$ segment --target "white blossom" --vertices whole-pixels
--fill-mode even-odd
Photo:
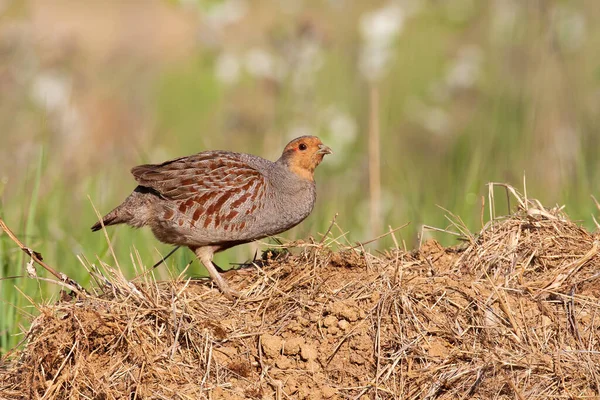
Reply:
[[[392,48],[394,41],[399,35],[404,24],[405,12],[398,2],[390,0],[387,4],[380,8],[365,14],[360,19],[360,31],[363,42],[360,55],[359,64],[360,71],[367,79],[374,80],[380,79],[385,72],[391,58]]]
[[[480,48],[473,46],[469,46],[461,49],[449,69],[446,76],[446,84],[452,89],[466,89],[471,88],[475,84],[480,72],[482,55]]]
[[[31,91],[31,96],[34,102],[47,111],[58,132],[72,141],[83,136],[84,126],[84,122],[79,110],[75,105],[71,104],[72,89],[70,80],[64,76],[53,72],[43,72],[36,75],[32,82]]]
[[[261,48],[253,48],[246,53],[244,63],[246,69],[250,74],[256,78],[267,78],[279,80],[285,75],[285,69],[282,64],[281,60],[276,57],[269,52]]]
[[[219,56],[216,61],[215,70],[215,74],[218,80],[224,83],[229,85],[234,84],[238,81],[240,74],[240,62],[237,56],[229,52],[222,52]]]
[[[574,9],[569,8],[565,5],[557,5],[552,11],[552,19],[558,41],[565,48],[569,50],[575,50],[582,46],[586,38],[586,20],[584,14]]]
[[[216,4],[209,9],[206,14],[208,20],[215,28],[221,28],[225,26],[239,21],[246,15],[248,7],[246,0],[226,0]]]

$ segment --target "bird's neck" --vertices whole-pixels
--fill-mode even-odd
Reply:
[[[301,161],[296,158],[285,157],[285,155],[275,162],[279,168],[285,170],[287,173],[295,175],[298,178],[307,181],[314,182],[314,174],[315,166],[311,165],[304,165]]]
[[[311,188],[315,187],[314,177],[313,173],[310,171],[292,166],[285,162],[285,160],[280,159],[273,164],[273,168],[270,170],[269,177],[270,182],[282,191],[289,193],[294,193]]]

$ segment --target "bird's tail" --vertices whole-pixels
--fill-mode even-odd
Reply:
[[[153,203],[157,201],[159,195],[152,190],[141,186],[138,186],[125,200],[124,202],[102,218],[102,224],[99,220],[91,228],[93,232],[102,229],[102,225],[107,226],[121,224],[125,223],[136,228],[140,228],[148,223],[148,215]]]
[[[121,224],[126,222],[126,219],[122,217],[119,208],[121,207],[117,207],[109,213],[102,218],[102,223],[99,221],[94,224],[90,229],[94,232],[102,229],[102,225],[106,226],[113,225]]]

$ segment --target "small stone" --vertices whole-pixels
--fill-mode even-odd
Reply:
[[[548,316],[544,315],[542,315],[542,326],[545,327],[551,326],[553,322],[552,321]]]
[[[321,389],[323,398],[328,399],[333,397],[337,392],[337,390],[336,389],[329,386],[325,386]]]
[[[320,398],[320,396],[315,396],[316,393],[314,391],[310,386],[308,383],[304,383],[300,385],[298,389],[297,398],[302,399],[315,399],[315,400]]]
[[[226,319],[222,320],[219,322],[222,327],[227,330],[231,330],[232,331],[236,329],[237,325],[240,322],[237,320],[232,318],[230,319]]]
[[[261,337],[261,342],[263,351],[266,357],[270,358],[274,358],[278,357],[281,351],[283,345],[283,341],[280,337],[269,334],[263,334]]]
[[[445,340],[438,338],[430,341],[429,346],[428,353],[430,357],[435,358],[441,358],[443,359],[448,357],[450,352],[449,345]]]
[[[360,355],[355,353],[351,353],[350,356],[350,362],[354,364],[361,365],[362,365],[365,363],[365,359]]]
[[[215,360],[218,364],[225,364],[231,361],[231,357],[230,357],[226,354],[216,351],[213,354],[213,356]]]
[[[305,342],[304,338],[300,337],[295,337],[285,341],[283,345],[283,353],[286,355],[295,355],[299,353],[301,347]]]
[[[340,329],[336,326],[330,326],[327,330],[329,334],[333,335],[337,335],[339,333]]]
[[[275,364],[277,367],[283,370],[285,370],[289,369],[293,367],[293,363],[292,362],[289,358],[282,356],[278,358]]]
[[[369,350],[373,345],[372,340],[371,336],[370,338],[367,334],[362,334],[354,337],[350,340],[350,347],[354,350],[364,351]]]
[[[289,324],[287,328],[290,332],[298,333],[303,331],[304,329],[302,325],[298,322],[293,322]]]
[[[338,321],[336,317],[333,315],[329,315],[323,319],[323,324],[325,327],[329,327],[337,325]]]
[[[347,330],[350,325],[350,324],[347,320],[343,319],[338,322],[338,327],[343,330]]]
[[[305,343],[301,346],[300,355],[303,361],[307,361],[316,359],[318,355],[317,351],[314,347],[309,345]]]
[[[347,301],[343,302],[341,301],[333,304],[328,307],[328,311],[332,314],[338,317],[343,318],[351,322],[354,322],[358,320],[360,316],[356,303],[352,301]]]
[[[285,386],[286,392],[289,394],[295,394],[298,390],[298,383],[294,377],[291,377],[286,381]]]
[[[236,347],[224,346],[217,349],[217,351],[219,351],[227,355],[232,358],[238,355],[238,350]]]
[[[216,387],[212,392],[212,399],[219,400],[242,400],[246,397],[241,394],[239,394],[231,390],[227,390],[219,387]]]
[[[317,361],[313,360],[309,360],[306,364],[306,370],[312,372],[310,373],[314,373],[320,370],[321,368],[321,366]]]

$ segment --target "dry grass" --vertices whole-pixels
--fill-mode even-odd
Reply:
[[[560,209],[549,210],[509,188],[520,206],[515,214],[492,221],[478,234],[468,233],[456,219],[455,228],[465,233],[464,245],[445,249],[432,240],[411,253],[398,249],[374,255],[359,247],[330,251],[326,242],[297,244],[291,251],[226,276],[234,286],[248,295],[233,305],[204,282],[177,279],[170,282],[156,282],[149,275],[140,281],[127,281],[118,271],[105,265],[92,295],[66,296],[56,304],[42,306],[27,335],[25,347],[3,359],[0,369],[0,397],[11,399],[45,398],[96,399],[202,398],[221,399],[373,399],[377,398],[436,399],[476,398],[485,399],[597,398],[600,394],[599,318],[600,274],[597,237],[573,223]]]

